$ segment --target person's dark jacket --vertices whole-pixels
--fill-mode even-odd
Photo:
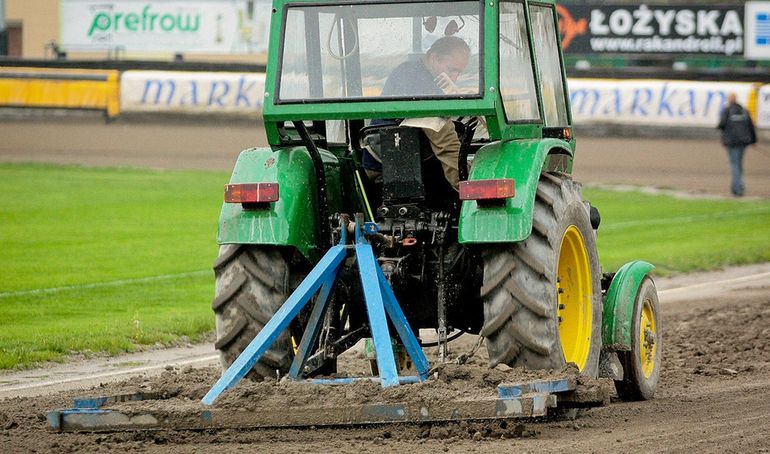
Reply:
[[[739,146],[745,146],[753,144],[757,142],[755,127],[747,110],[737,103],[733,103],[728,105],[722,112],[718,128],[722,130],[722,141],[723,145],[728,147]]]
[[[381,92],[381,96],[395,96],[407,98],[413,96],[440,96],[444,93],[435,81],[433,76],[423,60],[408,60],[394,69],[389,76]],[[369,170],[381,170],[382,166],[365,148],[362,159],[362,166]],[[373,119],[370,124],[374,126],[399,125],[401,119]],[[368,143],[374,148],[378,148],[378,144]],[[379,152],[379,148],[374,151]]]
[[[445,94],[434,80],[435,78],[430,71],[422,59],[419,60],[411,60],[401,64],[393,70],[387,79],[382,91],[381,96],[400,96],[404,97],[413,96],[439,96]]]

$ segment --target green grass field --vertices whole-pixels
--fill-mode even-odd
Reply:
[[[685,199],[668,196],[654,196],[633,192],[616,192],[589,188],[584,191],[584,197],[601,210],[602,223],[599,229],[598,248],[603,268],[614,271],[624,263],[637,258],[646,260],[657,265],[656,274],[661,275],[699,270],[711,270],[730,265],[737,265],[770,261],[770,201],[725,199],[721,200]]]
[[[71,352],[110,352],[130,351],[139,345],[168,344],[185,335],[194,340],[211,331],[214,322],[209,308],[213,291],[213,274],[210,269],[217,252],[215,235],[223,188],[229,177],[225,172],[175,172],[30,165],[0,165],[0,350],[0,369],[40,361],[57,360]]]
[[[214,329],[210,306],[214,283],[210,267],[216,255],[215,233],[223,186],[230,176],[224,172],[162,171],[0,164],[0,360],[0,369],[23,367],[39,361],[61,360],[72,352],[122,352],[157,343],[172,344],[183,335],[196,341]],[[770,201],[720,200],[684,200],[668,197],[587,189],[585,197],[601,210],[603,221],[599,237],[600,256],[605,270],[613,269],[637,257],[657,264],[659,273],[717,268],[726,265],[770,261]]]

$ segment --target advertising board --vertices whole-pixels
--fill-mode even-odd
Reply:
[[[741,1],[731,5],[693,5],[683,6],[631,4],[557,5],[564,52],[578,54],[607,53],[640,54],[695,54],[742,55],[744,46],[744,9]]]
[[[757,127],[765,129],[770,129],[770,85],[764,85],[759,89],[757,99]]]
[[[754,83],[708,82],[652,80],[582,79],[570,78],[568,82],[574,124],[618,124],[658,126],[715,128],[729,93],[735,93],[740,103],[751,108],[756,107],[758,127],[770,128],[770,84],[759,89]],[[120,89],[120,110],[125,113],[218,114],[232,114],[257,118],[261,116],[265,89],[265,75],[260,73],[186,72],[164,71],[126,71],[121,74]]]
[[[735,93],[740,104],[747,106],[754,93],[755,85],[751,83],[730,83],[706,82],[649,80],[574,79],[568,81],[573,119],[576,124],[599,123],[625,124],[659,126],[675,126],[716,127],[721,111],[725,105],[728,93]]]
[[[123,112],[128,113],[150,112],[156,113],[213,114],[236,114],[250,116],[261,115],[264,96],[265,75],[260,73],[184,72],[162,71],[125,71],[121,77],[121,107]]]
[[[31,108],[47,108],[85,110],[103,110],[109,119],[116,117],[120,114],[119,95],[119,72],[115,70],[103,70],[7,67],[0,69],[0,107]]]
[[[267,0],[189,0],[183,1],[131,0],[60,0],[60,46],[65,50],[88,51],[111,50],[129,52],[141,52],[233,54],[256,53],[266,53],[271,12],[271,2]]]
[[[762,59],[766,60],[770,59],[770,1],[757,1],[753,2],[746,2],[746,35],[745,58],[748,59],[758,60]]]

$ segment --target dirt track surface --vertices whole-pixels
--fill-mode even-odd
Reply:
[[[566,450],[612,452],[671,450],[677,452],[767,452],[770,447],[766,432],[770,424],[770,303],[770,281],[732,286],[730,291],[713,298],[683,300],[672,291],[673,298],[662,304],[664,339],[663,371],[658,393],[653,401],[628,403],[614,401],[608,406],[593,409],[577,419],[546,422],[470,423],[403,426],[381,426],[346,429],[317,428],[270,430],[119,432],[100,434],[59,434],[48,431],[42,414],[50,409],[70,407],[72,397],[106,395],[144,390],[158,392],[173,397],[169,405],[193,406],[218,376],[217,368],[170,367],[160,375],[34,398],[13,398],[0,401],[0,445],[16,451],[42,451],[67,452],[94,451],[203,452],[245,449],[256,452],[395,452],[402,451],[503,452],[515,450],[526,452],[562,452]],[[266,390],[285,394],[283,402],[305,403],[310,396],[273,383],[245,385],[223,396],[221,405],[259,411],[261,405],[268,405],[271,411],[281,411],[274,396],[266,398]],[[521,371],[486,370],[483,352],[472,361],[467,376],[469,390],[478,394],[485,384],[520,377]],[[323,391],[325,402],[382,400],[376,385],[344,391],[342,395]],[[396,399],[419,399],[436,392],[436,387],[411,394],[406,385]],[[473,338],[452,345],[455,354],[469,351]],[[356,355],[343,363],[354,369],[362,363]],[[457,381],[447,390],[458,393]]]
[[[33,121],[13,121],[0,118],[0,162],[49,162],[106,166],[231,170],[240,151],[248,147],[265,145],[264,130],[258,123],[244,121],[174,122],[122,121],[106,125],[100,117],[84,116],[71,119],[52,119]],[[688,191],[692,193],[729,196],[729,169],[726,153],[716,138],[712,140],[611,138],[582,137],[578,138],[578,148],[574,172],[575,180],[589,184],[622,184]],[[748,148],[744,164],[746,196],[770,198],[770,145],[765,144],[763,148]]]
[[[192,406],[218,376],[217,368],[182,366],[122,382],[108,382],[91,388],[61,391],[54,395],[0,399],[0,450],[4,452],[87,452],[91,451],[202,452],[244,450],[255,452],[514,452],[614,452],[670,450],[677,452],[770,452],[770,441],[766,433],[770,420],[770,280],[747,283],[733,280],[741,275],[768,273],[766,264],[758,267],[705,275],[680,277],[676,285],[669,285],[662,296],[663,370],[656,399],[648,402],[628,403],[618,402],[591,410],[576,420],[512,423],[503,427],[498,423],[454,424],[333,429],[122,432],[99,434],[61,434],[48,432],[43,414],[50,409],[70,407],[74,396],[93,396],[145,390],[159,391]],[[259,131],[238,124],[226,126],[126,124],[103,125],[91,119],[75,122],[0,122],[0,161],[66,162],[93,165],[127,165],[141,167],[230,169],[239,149],[260,144]],[[584,182],[600,184],[639,184],[718,196],[727,194],[727,161],[717,143],[681,140],[650,140],[582,139],[576,166],[576,177]],[[748,195],[770,197],[770,157],[750,152],[746,163]],[[490,376],[482,356],[472,363],[472,377]],[[472,338],[452,347],[457,354],[469,350]],[[242,395],[245,406],[252,407],[258,404]],[[514,374],[519,371],[492,371],[493,375]]]

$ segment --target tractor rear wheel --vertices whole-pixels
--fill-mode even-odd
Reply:
[[[632,320],[632,329],[631,350],[617,352],[623,368],[624,376],[622,381],[615,381],[615,386],[619,397],[625,401],[647,400],[652,398],[656,390],[660,375],[661,361],[661,340],[657,291],[653,282],[649,277],[645,277],[641,284],[634,303],[634,316]]]
[[[223,369],[229,367],[287,299],[291,292],[291,264],[284,251],[273,247],[231,244],[220,246],[219,255],[213,267],[216,275],[216,295],[212,305],[216,318],[216,329],[217,337],[215,348],[220,351],[220,358]],[[256,380],[268,376],[275,377],[278,370],[282,374],[288,371],[293,355],[291,339],[288,331],[281,334],[273,345],[260,359],[248,375]]]
[[[583,374],[597,377],[601,342],[602,304],[600,284],[601,274],[596,246],[596,237],[590,223],[589,209],[583,201],[580,186],[565,175],[542,173],[538,184],[533,217],[533,233],[525,240],[511,245],[496,245],[483,251],[484,277],[481,293],[484,304],[485,325],[480,334],[485,336],[491,367],[501,363],[513,366],[523,366],[529,369],[560,369],[567,363],[575,363]]]

